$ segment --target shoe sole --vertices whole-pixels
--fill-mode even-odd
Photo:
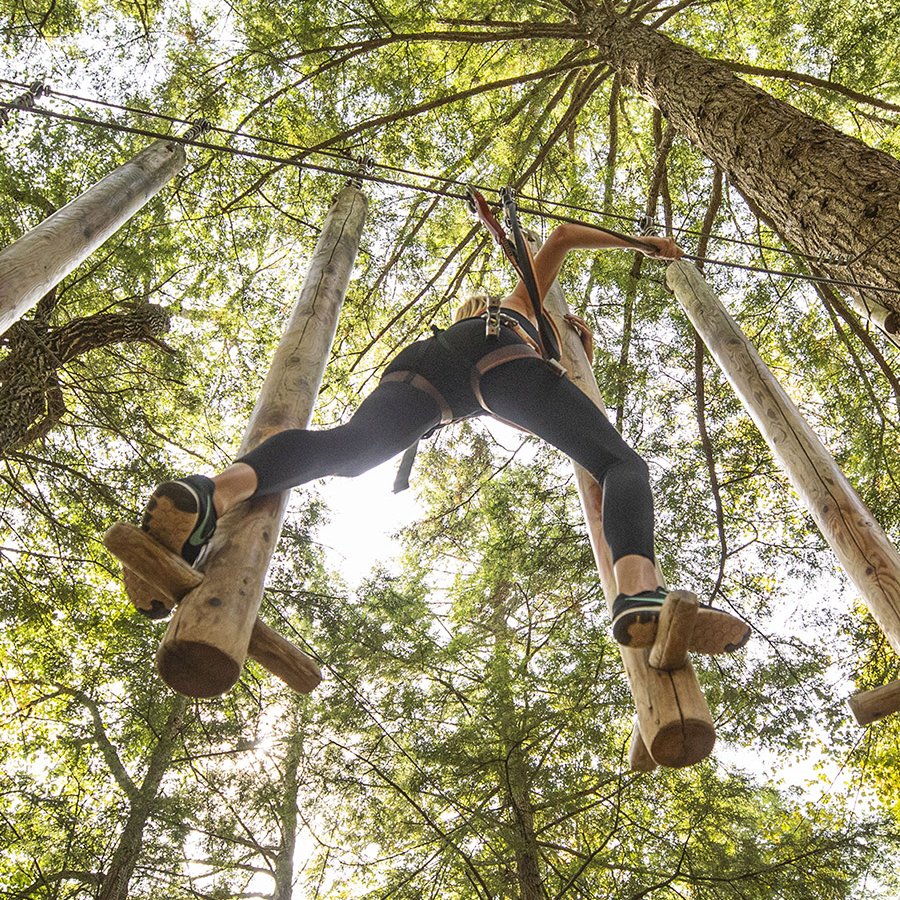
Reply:
[[[182,555],[183,548],[197,527],[200,507],[200,497],[192,487],[186,484],[177,482],[170,482],[160,486],[151,497],[144,514],[141,527],[159,543],[174,553]]]
[[[142,615],[151,620],[160,620],[166,618],[172,611],[175,604],[171,604],[161,596],[160,592],[129,568],[123,566],[122,575],[126,593],[133,606]]]
[[[700,607],[696,624],[687,649],[691,652],[710,655],[734,652],[746,644],[752,634],[749,624],[725,611]],[[655,641],[661,606],[643,607],[638,607],[622,614],[613,622],[613,634],[619,644],[634,649],[650,648]]]

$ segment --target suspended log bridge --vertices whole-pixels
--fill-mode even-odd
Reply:
[[[185,165],[186,157],[183,145],[177,141],[158,140],[149,146],[0,252],[0,335],[28,312],[47,292],[73,271],[154,196]]]
[[[296,671],[303,670],[311,681],[308,657],[261,624],[257,617],[269,564],[279,538],[289,490],[241,503],[221,517],[202,568],[202,581],[189,585],[182,569],[160,574],[158,558],[137,573],[147,581],[174,594],[187,587],[169,624],[157,654],[157,666],[162,679],[176,691],[194,697],[213,697],[225,692],[238,680],[248,652],[285,681],[285,669],[296,681]],[[340,311],[358,249],[367,206],[366,197],[351,183],[336,196],[321,232],[297,302],[279,344],[238,452],[242,456],[278,431],[308,427],[335,334]],[[138,563],[130,549],[125,551],[137,569]],[[122,540],[122,528],[112,540]]]
[[[666,281],[745,407],[885,635],[895,652],[900,653],[900,555],[826,448],[695,266],[683,260],[669,264]],[[861,725],[900,709],[900,681],[851,699],[850,706]]]
[[[666,599],[665,624],[659,628],[654,646],[647,649],[619,648],[637,712],[629,754],[631,768],[635,771],[650,771],[658,765],[677,768],[693,765],[709,756],[715,743],[715,728],[701,687],[687,653],[687,646],[697,612],[697,598],[687,592],[674,592]],[[563,318],[569,311],[562,289],[555,281],[545,299],[545,307],[555,319],[562,335],[562,361],[571,380],[606,414],[604,403],[592,369],[578,335]],[[586,470],[573,462],[577,485],[596,563],[610,612],[618,591],[610,551],[602,532],[602,488]]]
[[[160,545],[145,532],[133,524],[121,522],[112,526],[104,537],[105,546],[126,566],[173,604],[177,604],[203,583],[204,575],[175,554]],[[315,661],[257,618],[252,628],[247,655],[299,693],[310,693],[321,681],[321,671]]]

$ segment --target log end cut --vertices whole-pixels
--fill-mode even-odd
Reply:
[[[197,640],[168,640],[161,645],[157,653],[157,668],[163,681],[174,690],[186,696],[197,698],[211,698],[223,694],[237,682],[242,670],[242,664],[217,647]]]
[[[660,728],[654,736],[648,750],[653,760],[660,765],[672,768],[680,768],[693,765],[708,757],[712,752],[715,742],[715,729],[710,722],[699,719],[686,719],[667,724]]]
[[[875,722],[887,716],[900,710],[900,680],[898,680],[871,690],[860,693],[849,698],[847,702],[858,724],[864,726]]]

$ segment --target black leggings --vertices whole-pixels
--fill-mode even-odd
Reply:
[[[559,377],[546,362],[536,357],[509,361],[487,372],[481,379],[481,392],[493,414],[534,433],[582,465],[603,485],[603,529],[614,560],[633,553],[653,560],[653,503],[647,466],[588,397],[565,377]],[[328,430],[293,429],[278,433],[239,460],[253,467],[259,481],[255,496],[275,493],[327,475],[356,476],[395,456],[440,423],[441,417],[437,402],[428,393],[401,381],[382,382],[362,403],[347,423]],[[523,342],[510,328],[502,327],[499,342],[487,342],[483,319],[467,319],[452,326],[439,336],[409,345],[390,362],[385,373],[409,369],[427,378],[448,401],[456,417],[485,414],[470,388],[470,365],[499,346]]]

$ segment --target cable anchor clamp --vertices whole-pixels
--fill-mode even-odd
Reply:
[[[23,93],[13,99],[0,108],[0,125],[7,125],[10,119],[10,111],[18,109],[29,110],[34,108],[36,100],[50,93],[49,87],[41,80],[37,80]]]
[[[646,214],[636,219],[636,226],[640,234],[646,236],[655,236],[658,232],[658,223],[653,216]]]
[[[354,159],[356,166],[356,171],[348,180],[348,184],[358,189],[361,189],[363,180],[371,176],[373,173],[375,165],[375,159],[372,155],[364,154]]]
[[[181,139],[186,142],[192,142],[204,134],[211,130],[212,126],[210,122],[204,118],[200,118],[190,126],[188,130],[181,135]]]

